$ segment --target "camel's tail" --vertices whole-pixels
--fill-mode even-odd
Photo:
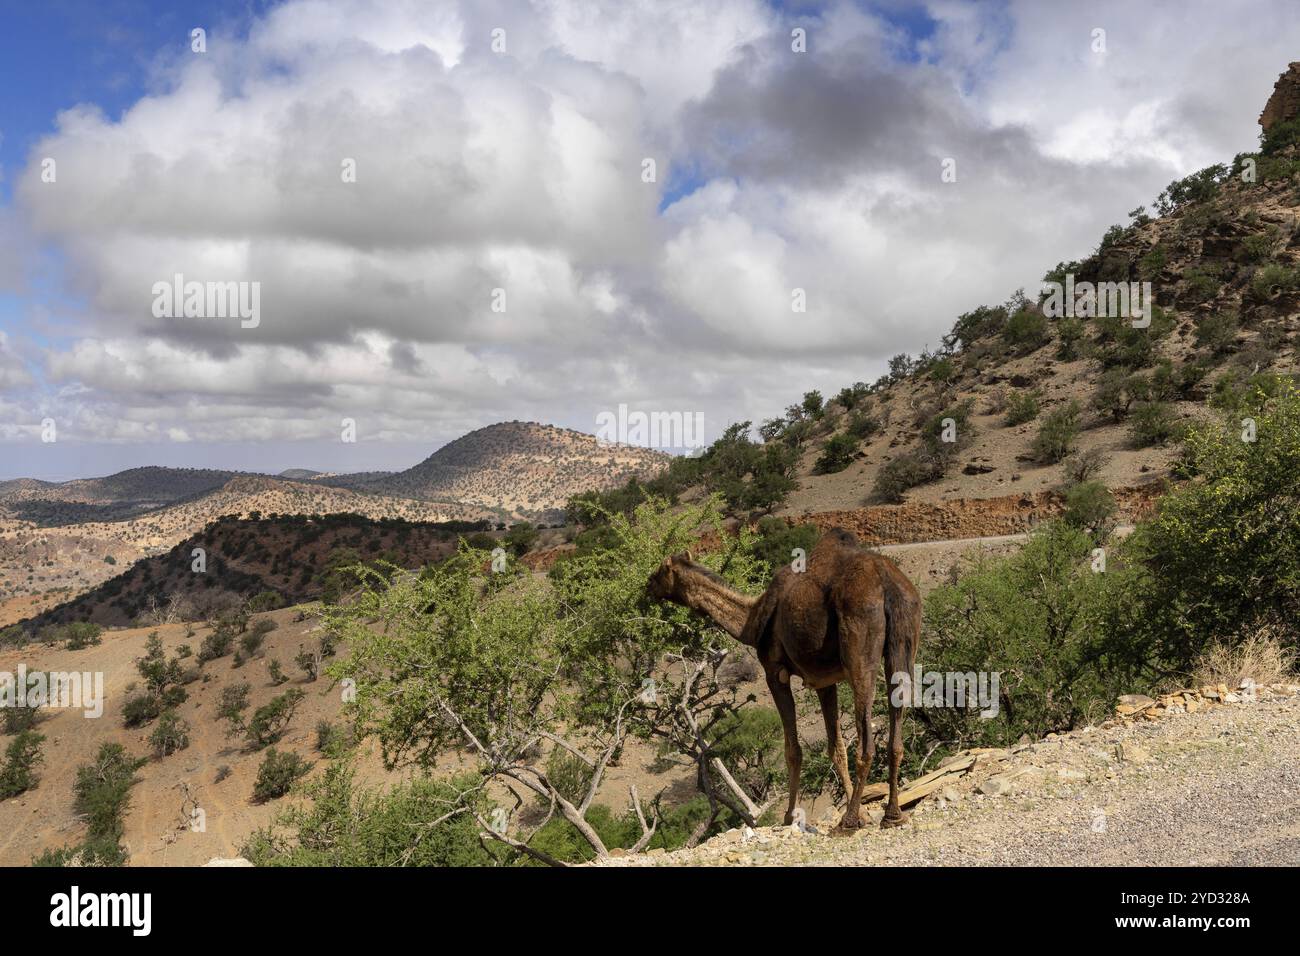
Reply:
[[[919,594],[901,572],[894,569],[896,573],[888,576],[885,585],[885,602],[886,632],[883,653],[886,678],[892,688],[895,674],[904,673],[912,677],[920,638],[923,608]]]

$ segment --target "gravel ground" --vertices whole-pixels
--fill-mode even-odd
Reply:
[[[691,850],[610,859],[597,865],[940,865],[944,866],[1193,865],[1300,865],[1300,696],[1270,696],[1251,703],[1228,704],[1193,714],[1172,714],[1155,721],[1115,722],[1040,741],[959,779],[913,809],[910,825],[889,831],[870,825],[852,836],[829,836],[823,820],[818,834],[797,833],[785,826],[731,831]],[[992,797],[978,791],[994,775],[1011,789]]]

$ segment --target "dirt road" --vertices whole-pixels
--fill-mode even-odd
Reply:
[[[1300,865],[1300,696],[1280,696],[1137,724],[1084,730],[1032,744],[985,772],[964,777],[943,791],[949,799],[927,798],[914,809],[909,826],[883,831],[872,825],[849,837],[830,836],[823,821],[820,834],[799,834],[784,826],[726,833],[693,850],[608,861],[607,865],[915,865],[965,866],[1170,865]],[[997,796],[980,793],[991,774],[1010,780],[1010,791]]]

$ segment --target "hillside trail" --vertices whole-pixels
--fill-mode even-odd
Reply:
[[[873,546],[872,550],[885,554],[906,551],[919,548],[960,546],[978,544],[997,545],[1027,541],[1034,532],[1022,532],[1016,534],[962,538],[937,539],[905,543]],[[1133,525],[1126,524],[1116,526],[1111,532],[1121,538],[1131,534],[1134,529]]]
[[[983,772],[975,771],[914,806],[909,825],[886,831],[870,824],[851,836],[830,836],[831,814],[817,823],[819,834],[802,834],[787,826],[730,831],[690,850],[611,859],[595,865],[726,866],[813,865],[890,866],[994,866],[1145,865],[1156,866],[1300,866],[1300,687],[1291,694],[1133,723],[1108,722],[1027,745]]]

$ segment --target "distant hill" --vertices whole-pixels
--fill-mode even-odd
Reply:
[[[92,521],[108,521],[121,520],[219,489],[234,478],[247,473],[236,471],[145,466],[126,470],[109,476],[54,483],[23,479],[0,483],[0,508],[7,516],[49,527]]]
[[[203,617],[210,609],[274,590],[287,604],[319,599],[326,584],[329,560],[347,552],[351,561],[385,559],[404,567],[415,568],[453,553],[459,536],[489,529],[492,522],[415,522],[398,519],[372,519],[352,512],[323,515],[280,515],[250,519],[224,516],[161,554],[148,557],[85,593],[22,623],[25,629],[86,620],[109,626],[131,625],[153,602],[166,603],[176,594],[188,617]],[[200,574],[192,570],[193,550],[203,548],[207,568]]]
[[[592,435],[548,425],[515,421],[480,428],[444,446],[421,463],[405,471],[376,478],[357,476],[334,476],[316,479],[320,483],[361,489],[395,496],[437,501],[448,501],[500,510],[516,516],[545,517],[557,514],[573,494],[619,486],[633,477],[649,477],[661,471],[670,460],[667,454],[634,446],[604,446]]]
[[[306,480],[318,477],[324,473],[310,469],[294,468],[286,469],[278,473],[278,477],[294,480]]]
[[[392,518],[426,522],[498,520],[496,513],[481,507],[430,502],[262,476],[238,476],[215,490],[121,520],[98,520],[33,528],[0,521],[0,602],[18,596],[55,593],[70,597],[104,581],[130,563],[172,547],[223,516],[355,513],[376,520]]]

